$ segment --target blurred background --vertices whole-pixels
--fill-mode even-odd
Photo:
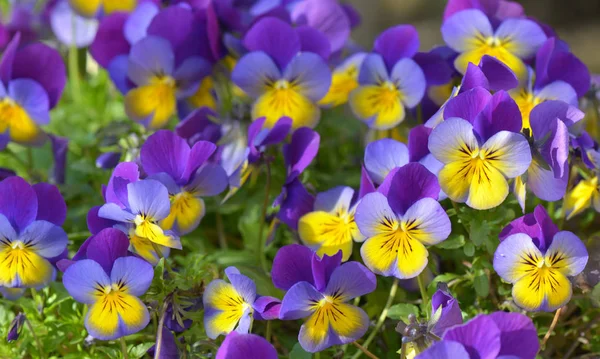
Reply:
[[[381,31],[393,25],[405,23],[414,25],[419,31],[421,43],[421,51],[429,50],[434,45],[443,44],[440,29],[446,0],[348,0],[362,15],[362,24],[353,31],[353,39],[367,49],[371,48],[373,40]],[[523,0],[518,2],[523,5],[527,15],[534,17],[554,28],[562,39],[571,46],[572,52],[588,65],[592,73],[600,73],[600,0]]]

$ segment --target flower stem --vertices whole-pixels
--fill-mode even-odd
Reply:
[[[425,274],[425,270],[424,270],[418,275],[417,280],[422,300],[424,307],[428,304],[429,300],[428,294],[426,289],[424,276]]]
[[[267,320],[266,329],[265,338],[269,343],[271,339],[272,324],[271,320]]]
[[[388,311],[392,304],[397,292],[399,281],[396,277],[391,287],[387,301],[384,308],[381,313],[375,326],[375,327],[363,344],[363,348],[367,349],[370,344],[374,339],[377,334],[381,328],[387,316]],[[358,350],[351,359],[356,359],[360,357],[363,353],[363,351]]]
[[[373,359],[380,359],[372,353],[367,349],[355,341],[351,343],[355,346],[366,355],[370,358]]]
[[[124,359],[128,359],[127,347],[125,339],[125,337],[121,337],[120,339],[121,349],[123,356]]]
[[[558,322],[559,317],[562,310],[562,307],[556,311],[553,319],[550,326],[541,343],[541,346],[542,350],[545,348],[546,344],[555,328]]]
[[[316,359],[320,359],[320,352],[316,352],[315,354],[314,352],[313,358]]]
[[[74,44],[69,47],[68,58],[68,73],[70,85],[71,94],[72,98],[75,103],[81,103],[81,90],[80,77],[78,67],[79,67],[78,50]]]
[[[164,326],[164,323],[169,301],[170,300],[166,299],[161,309],[159,322],[157,328],[156,340],[155,349],[155,354],[154,358],[157,359],[157,358],[161,358],[162,342],[162,330]]]
[[[224,230],[223,221],[222,216],[220,210],[220,206],[217,206],[216,213],[216,224],[218,235],[218,239],[220,248],[226,250],[228,249],[228,246]]]
[[[31,323],[27,317],[25,315],[25,323],[30,331],[36,343],[36,346],[40,354],[40,358],[44,359],[46,358],[44,350],[41,342],[35,332]]]
[[[263,233],[266,219],[266,214],[269,202],[269,198],[271,182],[271,173],[270,166],[268,161],[266,161],[266,176],[265,195],[261,213],[260,220],[258,238],[258,246],[257,250],[259,257],[261,267],[266,274],[268,274],[268,270],[267,265],[265,249],[266,238]]]

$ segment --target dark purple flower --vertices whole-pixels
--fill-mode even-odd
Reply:
[[[301,217],[312,210],[315,198],[306,189],[298,178],[283,186],[281,194],[276,201],[275,205],[281,205],[277,215],[279,220],[286,224],[292,229],[297,230],[298,226],[298,222]]]
[[[300,128],[293,133],[289,144],[284,145],[283,150],[284,157],[287,171],[286,184],[290,183],[300,175],[312,161],[316,156],[319,148],[320,140],[319,134],[315,131],[308,128]]]
[[[236,332],[232,332],[227,335],[216,354],[216,359],[278,359],[277,351],[266,339],[254,334],[240,334]]]
[[[248,145],[250,152],[248,156],[248,160],[250,164],[254,163],[260,160],[261,155],[265,151],[267,146],[279,144],[286,138],[292,126],[292,119],[288,117],[282,117],[274,124],[272,128],[264,128],[263,126],[266,118],[262,117],[252,122],[248,129]]]
[[[436,313],[440,311],[439,317],[432,330],[433,333],[439,337],[442,337],[444,333],[447,329],[459,324],[463,324],[462,314],[458,302],[451,294],[444,290],[438,289],[431,298],[432,313]]]
[[[7,340],[8,342],[12,342],[18,340],[20,332],[22,328],[23,324],[26,319],[25,314],[21,312],[19,312],[10,324],[7,336]]]
[[[105,152],[98,156],[96,160],[96,166],[99,168],[106,169],[110,169],[115,168],[118,164],[123,153],[119,152]]]

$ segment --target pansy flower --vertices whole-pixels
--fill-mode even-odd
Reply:
[[[512,69],[522,83],[526,82],[527,74],[527,68],[523,60],[535,54],[546,39],[544,31],[532,20],[516,18],[506,18],[495,28],[484,13],[476,9],[469,9],[454,13],[444,21],[441,29],[443,37],[447,45],[460,54],[454,61],[455,68],[461,73],[465,73],[469,63],[478,64],[481,58],[487,54],[500,60]]]
[[[282,117],[270,128],[264,128],[264,124],[267,119],[263,117],[253,121],[248,130],[248,144],[249,152],[248,159],[250,163],[256,163],[261,159],[268,146],[279,144],[286,138],[292,126],[293,120],[288,117]]]
[[[271,127],[282,117],[286,116],[292,118],[294,129],[305,126],[314,128],[320,117],[320,110],[316,104],[328,91],[331,81],[331,73],[323,58],[315,52],[302,52],[301,39],[297,31],[288,24],[276,18],[267,17],[260,20],[245,34],[243,44],[250,52],[241,58],[233,70],[232,75],[232,81],[252,98],[257,100],[252,104],[252,118],[266,117],[264,127]]]
[[[528,311],[553,311],[565,305],[570,299],[572,292],[571,283],[568,278],[576,275],[583,271],[588,259],[588,255],[585,245],[574,233],[559,230],[542,206],[538,205],[533,213],[528,214],[511,222],[500,234],[500,243],[494,255],[493,265],[495,270],[502,279],[513,284],[512,293],[514,302],[522,308]]]
[[[20,43],[20,37],[18,33],[11,41],[4,52],[0,61],[0,132],[10,135],[11,140],[20,144],[37,145],[43,143],[46,138],[39,126],[48,124],[50,120],[49,111],[56,106],[64,88],[66,81],[65,67],[62,58],[56,50],[41,43],[34,43],[19,49]]]
[[[569,128],[583,118],[584,114],[575,107],[561,101],[550,100],[540,104],[531,111],[530,133],[533,153],[531,164],[525,174],[516,178],[515,183],[515,193],[523,210],[525,209],[526,189],[531,190],[537,197],[546,201],[557,201],[564,197],[567,187],[570,174],[568,162],[570,137]]]
[[[150,316],[146,305],[139,299],[148,289],[152,281],[154,272],[152,266],[142,259],[132,256],[127,256],[127,249],[117,243],[123,240],[119,236],[113,237],[106,235],[104,245],[89,244],[94,249],[87,252],[88,259],[79,260],[68,267],[63,276],[63,284],[71,296],[77,301],[88,305],[89,309],[85,319],[85,327],[93,337],[103,340],[112,340],[138,332],[146,327],[150,320]]]
[[[560,100],[574,106],[578,106],[578,99],[584,96],[590,88],[590,74],[586,65],[567,49],[555,38],[549,38],[537,51],[535,63],[535,72],[530,69],[528,83],[521,87],[508,92],[515,100],[521,111],[523,120],[523,129],[530,129],[529,118],[531,110],[538,104],[547,100]]]
[[[468,322],[448,329],[443,336],[443,340],[436,343],[415,358],[419,359],[448,359],[511,358],[534,359],[540,347],[535,326],[530,318],[520,313],[495,312],[491,314],[479,315]]]
[[[350,95],[349,101],[353,112],[360,120],[365,122],[372,128],[384,130],[392,128],[404,120],[406,113],[406,108],[414,108],[420,102],[424,95],[426,87],[426,79],[422,69],[412,58],[417,52],[419,45],[418,33],[414,27],[409,25],[398,25],[387,30],[378,36],[375,42],[373,52],[365,57],[362,63],[358,79],[359,85]]]
[[[168,190],[163,184],[156,180],[148,179],[131,182],[121,177],[115,177],[113,184],[113,189],[116,200],[105,204],[98,210],[98,216],[111,221],[117,222],[117,227],[125,232],[129,237],[136,252],[149,261],[154,262],[158,261],[156,250],[162,247],[182,249],[179,237],[172,231],[163,229],[159,224],[170,215],[170,209],[171,205]]]
[[[335,345],[347,344],[361,338],[368,329],[369,319],[367,315],[361,308],[348,303],[351,299],[373,292],[376,287],[376,276],[359,262],[347,262],[340,265],[342,257],[341,251],[332,257],[325,255],[321,258],[308,248],[300,245],[293,244],[282,247],[278,252],[274,260],[272,274],[273,284],[278,288],[287,291],[282,301],[279,319],[288,320],[306,319],[299,332],[298,341],[304,350],[310,352],[318,352]]]
[[[55,269],[53,265],[57,257],[65,253],[68,241],[67,236],[61,227],[66,217],[66,205],[60,193],[56,187],[45,183],[41,183],[31,186],[23,178],[12,176],[0,182],[0,284],[3,294],[13,298],[21,295],[24,288],[42,288],[49,284],[55,277]]]
[[[493,96],[486,90],[479,86],[452,99],[444,109],[444,121],[434,128],[429,138],[428,147],[434,157],[444,164],[438,175],[441,188],[452,201],[464,203],[475,209],[488,209],[500,205],[508,195],[509,189],[507,179],[516,177],[522,174],[528,169],[532,159],[531,150],[526,138],[520,133],[521,125],[520,111],[514,102],[505,91],[497,91]]]
[[[390,174],[383,185],[379,187],[378,192],[367,194],[361,201],[356,210],[356,222],[361,232],[367,239],[361,247],[361,254],[364,262],[374,273],[386,276],[394,276],[400,279],[406,279],[418,276],[428,264],[428,251],[425,245],[434,245],[446,239],[451,231],[450,219],[437,201],[440,190],[436,177],[419,163],[409,163]]]
[[[254,334],[240,334],[234,331],[227,335],[216,353],[216,359],[278,359],[277,351],[266,339]]]
[[[356,201],[354,199],[355,192],[351,187],[340,186],[316,195],[312,211],[304,215],[299,219],[298,228],[298,233],[301,240],[304,244],[315,251],[320,256],[326,255],[331,256],[335,255],[338,251],[342,250],[342,261],[346,261],[351,257],[354,241],[361,242],[365,239],[358,229],[355,219]]]
[[[564,209],[567,220],[570,219],[576,215],[581,213],[592,205],[596,212],[600,213],[600,176],[596,173],[588,178],[584,178],[579,181],[572,190],[568,192],[565,198]]]
[[[172,230],[181,235],[186,234],[196,229],[205,212],[205,206],[202,197],[219,195],[225,188],[227,183],[227,175],[221,166],[207,162],[216,149],[216,145],[206,141],[199,141],[191,148],[184,139],[167,130],[160,130],[149,137],[140,150],[140,160],[145,171],[149,178],[158,180],[168,189],[171,202],[170,212],[168,216],[161,221],[160,225],[163,230]]]
[[[264,320],[276,319],[279,314],[279,300],[275,298],[258,296],[256,292],[256,285],[251,279],[244,275],[235,267],[229,267],[224,271],[230,283],[220,279],[212,280],[206,288],[203,295],[203,303],[205,312],[204,319],[204,326],[208,337],[214,339],[221,335],[226,335],[234,331],[244,335],[248,332],[254,318]]]

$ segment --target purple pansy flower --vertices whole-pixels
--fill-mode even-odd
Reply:
[[[149,178],[160,181],[168,190],[171,203],[170,214],[159,223],[163,230],[172,230],[180,235],[184,235],[196,229],[205,212],[205,205],[202,197],[219,195],[227,186],[227,175],[221,166],[207,162],[216,149],[216,145],[206,141],[198,141],[191,148],[184,139],[167,130],[160,130],[149,137],[140,150],[140,160],[144,170]]]
[[[240,334],[234,331],[228,334],[216,353],[216,359],[278,359],[277,351],[266,339],[254,334]]]
[[[572,292],[571,284],[568,278],[577,275],[584,269],[588,259],[588,255],[585,245],[575,234],[567,231],[559,231],[542,206],[538,205],[533,214],[528,214],[511,222],[500,234],[500,243],[495,253],[493,263],[495,271],[505,280],[513,284],[513,299],[517,305],[528,311],[553,311],[565,305],[570,299]]]
[[[249,150],[248,160],[251,164],[259,161],[267,146],[278,144],[282,142],[286,138],[292,127],[292,119],[288,117],[282,117],[274,124],[272,128],[263,128],[266,120],[264,116],[252,122],[248,129],[248,146]]]
[[[435,343],[425,351],[415,358],[419,359],[481,359],[510,358],[534,359],[540,347],[537,336],[537,331],[531,319],[524,315],[519,313],[496,312],[488,315],[479,315],[465,324],[453,327],[446,331],[442,340]]]
[[[425,245],[434,245],[446,239],[450,233],[451,227],[449,218],[437,200],[440,190],[436,177],[423,166],[417,163],[410,163],[391,172],[376,193],[367,194],[357,206],[355,218],[361,233],[368,238],[361,247],[361,254],[364,262],[374,273],[404,279],[416,277],[428,264],[428,252]]]
[[[475,9],[468,9],[454,13],[445,20],[441,29],[443,37],[447,45],[460,54],[454,61],[455,68],[461,73],[465,73],[469,63],[478,64],[483,56],[487,54],[498,59],[512,69],[521,83],[525,83],[527,76],[527,69],[523,60],[535,54],[546,39],[546,35],[537,23],[531,20],[516,18],[506,18],[495,28],[488,18],[482,11]]]
[[[417,52],[419,45],[418,33],[412,25],[399,25],[386,30],[375,41],[373,52],[363,60],[358,79],[359,87],[350,94],[350,105],[355,115],[371,127],[377,129],[390,129],[405,119],[406,108],[413,108],[420,102],[424,95],[427,83],[423,70],[412,58]]]
[[[432,329],[432,333],[441,338],[447,329],[463,323],[462,314],[457,300],[448,292],[442,289],[438,289],[432,297],[431,301],[432,313],[436,313],[439,309],[440,313],[439,318]]]
[[[65,251],[68,243],[67,235],[61,227],[66,217],[66,205],[62,196],[56,187],[50,184],[42,183],[31,186],[23,178],[12,176],[0,182],[0,264],[0,286],[4,295],[14,298],[21,295],[24,288],[42,288],[49,284],[55,277],[55,269],[53,265]]]
[[[346,303],[354,298],[374,291],[376,287],[376,276],[359,262],[348,262],[341,265],[342,253],[338,253],[332,257],[325,255],[321,258],[307,247],[293,244],[281,247],[274,260],[272,275],[273,283],[278,289],[287,290],[281,305],[280,320],[292,320],[307,318],[300,330],[298,340],[303,349],[309,352],[318,352],[334,345],[346,344],[361,338],[368,329],[369,318],[362,308]]]
[[[314,127],[318,121],[321,113],[315,103],[325,96],[331,83],[331,73],[323,58],[316,53],[302,50],[301,37],[297,31],[285,22],[276,18],[268,17],[259,20],[245,35],[243,41],[244,45],[250,52],[241,58],[232,72],[232,81],[248,94],[251,98],[255,99],[252,110],[252,118],[266,117],[264,126],[270,128],[282,117],[286,116],[292,118],[294,129],[305,126]]]
[[[68,267],[63,276],[63,284],[71,296],[77,301],[88,305],[89,309],[85,321],[86,328],[93,337],[103,340],[112,340],[135,333],[145,328],[150,319],[147,307],[138,297],[144,294],[151,284],[154,272],[152,266],[142,259],[127,255],[126,247],[122,246],[122,238],[119,233],[113,231],[104,235],[105,245],[96,245],[100,242],[90,242],[87,253],[87,258],[75,262]]]

